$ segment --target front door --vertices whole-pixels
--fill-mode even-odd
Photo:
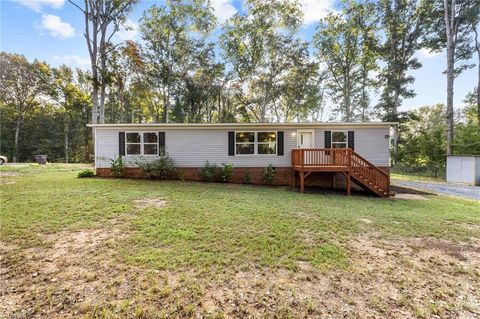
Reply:
[[[303,131],[299,130],[297,133],[297,142],[298,148],[312,148],[314,147],[313,138],[313,131]]]

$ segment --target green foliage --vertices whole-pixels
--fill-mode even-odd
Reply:
[[[117,177],[121,177],[123,174],[124,165],[122,156],[118,156],[117,158],[113,159],[111,159],[111,172],[112,176]]]
[[[230,180],[231,174],[232,176],[234,166],[233,163],[222,163],[222,167],[221,178],[223,182],[227,182]]]
[[[421,35],[423,26],[421,17],[422,9],[415,0],[383,0],[378,2],[377,7],[382,29],[385,33],[385,39],[380,48],[380,55],[385,64],[380,73],[380,83],[382,87],[382,92],[377,110],[384,121],[398,121],[398,110],[402,102],[402,98],[410,98],[415,96],[415,92],[407,87],[416,79],[410,74],[409,70],[419,69],[422,65],[414,55],[421,46],[419,39]]]
[[[435,176],[443,175],[445,167],[446,158],[445,123],[445,108],[442,103],[432,107],[421,107],[420,109],[412,111],[407,120],[402,126],[399,150],[399,163],[397,163],[398,169],[402,167],[410,167],[413,171],[405,173],[414,173],[418,171],[422,171],[431,176]]]
[[[220,43],[226,62],[232,65],[232,76],[240,83],[245,85],[236,87],[236,101],[239,105],[243,119],[264,122],[271,116],[276,116],[279,121],[288,118],[297,117],[301,119],[306,117],[304,113],[310,111],[314,107],[312,103],[305,102],[307,94],[314,95],[308,89],[317,79],[316,75],[317,65],[310,60],[308,44],[295,35],[295,30],[301,23],[302,16],[300,3],[296,1],[268,1],[250,0],[245,3],[246,13],[242,15],[238,14],[229,19],[220,38]]]
[[[274,168],[272,164],[268,164],[270,165],[264,169],[262,173],[262,175],[266,184],[272,184],[276,175],[276,171],[275,166]]]
[[[200,173],[202,177],[205,181],[207,181],[211,182],[216,180],[217,172],[218,169],[216,165],[214,164],[212,164],[207,160],[204,165],[200,168]]]
[[[88,170],[84,170],[78,173],[78,178],[86,178],[95,176],[95,172],[93,170],[87,169]]]
[[[175,165],[175,161],[166,153],[161,154],[158,159],[152,160],[147,160],[144,158],[140,158],[135,161],[136,165],[140,167],[146,177],[152,179],[171,179],[177,176],[177,169]]]
[[[243,176],[243,180],[245,184],[249,184],[252,180],[252,176],[251,172],[249,168],[245,168],[244,174]]]
[[[375,32],[374,7],[369,3],[359,3],[347,0],[343,5],[341,13],[330,13],[320,21],[313,43],[319,60],[327,65],[328,75],[326,85],[333,100],[339,101],[333,111],[344,121],[349,122],[359,120],[366,121],[368,117],[369,96],[368,91],[375,87],[375,82],[367,75],[378,68],[377,63],[378,56],[375,47],[378,40]]]

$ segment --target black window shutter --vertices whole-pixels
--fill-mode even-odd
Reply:
[[[331,131],[325,131],[324,135],[325,139],[324,148],[331,148]]]
[[[235,154],[235,132],[231,131],[229,131],[228,134],[228,155],[230,156],[234,156]]]
[[[278,131],[277,134],[277,155],[279,156],[283,156],[284,154],[284,132],[282,131]]]
[[[348,148],[352,149],[353,151],[354,149],[354,131],[348,131]]]
[[[165,155],[165,132],[158,132],[158,141],[159,155]]]
[[[125,132],[119,132],[119,156],[124,156],[125,154]]]

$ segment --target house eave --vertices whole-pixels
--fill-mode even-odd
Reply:
[[[180,123],[126,123],[104,124],[87,124],[87,126],[101,129],[104,128],[152,128],[175,129],[214,129],[237,128],[339,128],[346,127],[344,128],[365,127],[386,127],[397,126],[398,122],[304,122],[296,123],[291,123]]]

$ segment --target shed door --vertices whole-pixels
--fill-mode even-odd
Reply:
[[[474,171],[474,163],[475,162],[470,159],[461,159],[461,172],[460,170],[461,177],[461,181],[465,183],[470,183],[471,185],[474,181],[474,175],[473,177]]]

